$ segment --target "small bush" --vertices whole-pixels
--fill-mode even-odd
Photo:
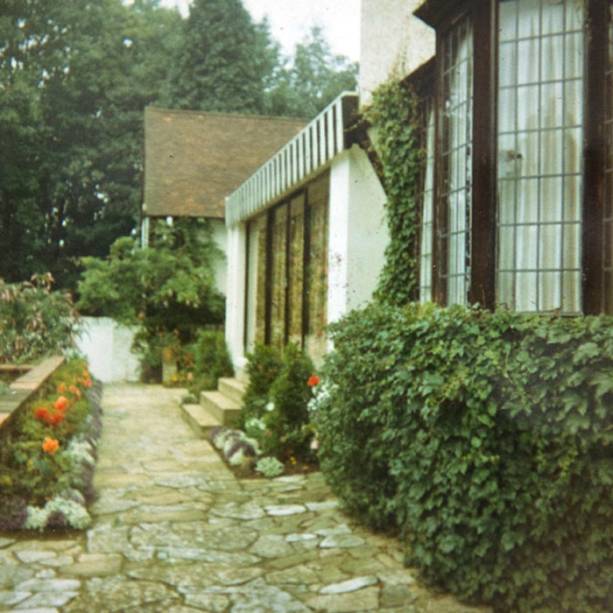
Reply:
[[[212,390],[217,389],[219,377],[230,377],[235,375],[223,332],[219,331],[204,330],[199,333],[194,346],[195,364],[194,382],[190,387],[190,393],[197,394],[203,390]]]
[[[263,418],[266,428],[261,438],[261,442],[263,453],[277,456],[283,460],[293,457],[308,460],[311,456],[309,445],[312,436],[311,430],[308,426],[309,420],[308,404],[314,395],[308,384],[309,378],[313,373],[313,362],[294,345],[290,344],[285,348],[281,371],[270,387],[269,394],[271,405],[269,410],[265,411]]]
[[[243,400],[243,405],[241,413],[241,425],[245,426],[250,419],[261,419],[265,412],[265,408],[269,400],[270,388],[282,369],[282,360],[280,351],[274,347],[258,344],[252,353],[248,354],[248,362],[246,370],[249,381]]]
[[[74,347],[74,336],[78,323],[76,311],[74,310],[70,295],[52,291],[53,277],[49,274],[32,277],[31,281],[17,284],[7,284],[0,278],[0,362],[22,363],[32,361],[53,353],[61,353]]]
[[[409,561],[420,566],[425,577],[466,598],[490,601],[499,611],[610,611],[613,607],[613,319],[604,317],[558,318],[454,307],[445,310],[432,305],[397,308],[374,304],[347,317],[331,328],[335,351],[327,357],[324,373],[330,395],[317,412],[321,468],[346,508],[374,527],[398,529],[407,542]]]
[[[259,460],[256,465],[255,470],[260,473],[267,478],[273,478],[283,474],[284,470],[284,465],[275,458],[268,456],[269,457],[264,457]]]

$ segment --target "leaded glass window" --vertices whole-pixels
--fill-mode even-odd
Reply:
[[[435,130],[434,111],[431,103],[426,103],[425,108],[425,169],[423,181],[423,191],[421,195],[422,210],[421,219],[420,262],[420,282],[419,293],[420,303],[432,301],[432,263],[433,241],[433,206],[434,190]]]
[[[444,275],[447,286],[447,304],[466,303],[470,279],[470,252],[472,151],[473,49],[471,19],[465,18],[452,27],[445,36],[442,46],[443,55],[442,140],[443,148],[441,155],[443,174],[441,200],[447,215],[446,227],[441,234],[442,241],[446,243],[447,260]]]
[[[498,148],[497,281],[497,301],[519,311],[545,311],[558,310],[568,313],[581,312],[581,217],[583,116],[584,8],[582,0],[502,0],[499,4]]]

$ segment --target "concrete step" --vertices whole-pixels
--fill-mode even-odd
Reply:
[[[240,414],[240,405],[230,398],[218,391],[205,391],[201,393],[200,402],[203,408],[209,411],[211,415],[217,419],[223,426],[231,426],[235,425]]]
[[[234,401],[240,406],[242,405],[242,400],[246,390],[246,384],[242,381],[236,378],[220,378],[218,381],[218,391]]]
[[[213,416],[210,412],[206,410],[203,406],[194,404],[185,404],[181,406],[183,418],[190,426],[194,432],[200,436],[205,437],[209,434],[212,429],[221,425],[220,421]]]

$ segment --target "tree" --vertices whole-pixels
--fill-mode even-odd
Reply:
[[[206,220],[178,220],[172,228],[162,223],[155,224],[152,245],[147,248],[139,248],[135,241],[128,237],[121,237],[113,245],[107,259],[87,257],[83,261],[85,268],[78,286],[80,297],[76,307],[84,314],[110,317],[127,324],[142,326],[143,331],[139,337],[142,346],[154,344],[160,337],[173,336],[182,343],[193,341],[198,328],[213,324],[219,324],[223,321],[224,301],[215,286],[214,264],[221,254],[213,239],[210,225]]]
[[[264,108],[265,89],[277,62],[277,48],[271,43],[267,24],[255,24],[240,0],[195,0],[191,7],[189,16],[185,23],[181,47],[176,60],[176,68],[171,75],[169,87],[168,100],[171,105],[179,108],[231,112],[261,112]]]
[[[357,64],[351,62],[344,56],[333,54],[320,26],[314,26],[308,36],[300,43],[296,45],[293,57],[278,72],[268,96],[268,105],[270,114],[296,116],[311,118],[314,117],[343,91],[354,91],[357,86]]]
[[[67,2],[8,0],[0,10],[0,96],[0,137],[11,146],[1,154],[3,182],[0,191],[0,210],[2,246],[11,257],[0,259],[0,277],[16,280],[37,271],[51,270],[61,287],[75,286],[79,255],[105,255],[114,239],[135,227],[140,201],[140,177],[142,170],[142,112],[145,105],[157,99],[167,73],[173,46],[177,43],[181,21],[178,13],[159,8],[157,0],[139,0],[128,8],[119,0],[74,0]]]

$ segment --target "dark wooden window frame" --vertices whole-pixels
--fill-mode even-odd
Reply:
[[[499,0],[431,0],[417,9],[415,14],[436,30],[436,58],[442,58],[443,38],[457,22],[466,17],[471,18],[474,36],[472,183],[471,271],[469,303],[478,303],[487,308],[494,308],[496,300],[496,220],[497,198],[496,176],[497,164],[497,103],[496,99],[498,71],[497,45]],[[609,2],[601,0],[586,0],[584,114],[582,225],[582,308],[584,314],[597,314],[603,311],[603,253],[613,245],[605,245],[602,231],[604,210],[606,141],[602,128],[605,116],[605,94],[603,85],[607,63],[607,35]],[[433,276],[433,297],[440,305],[447,302],[446,290],[447,244],[439,238],[446,231],[447,211],[441,197],[443,192],[442,137],[442,62],[437,61],[434,102],[435,108],[435,148]]]

